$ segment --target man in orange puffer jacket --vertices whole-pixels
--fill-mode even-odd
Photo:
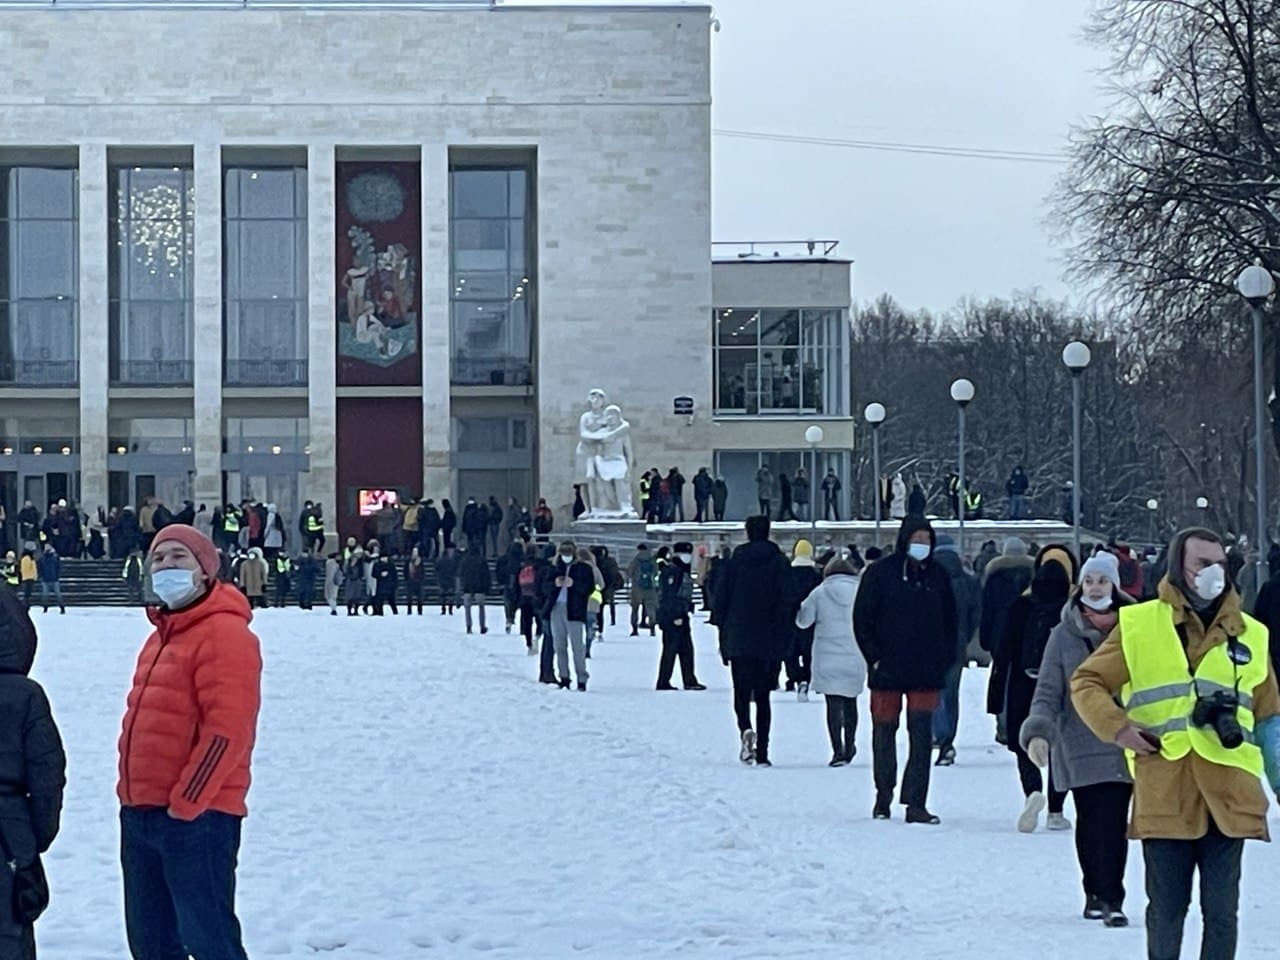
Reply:
[[[192,956],[198,960],[246,960],[234,904],[235,871],[260,699],[261,662],[258,638],[248,628],[252,612],[240,591],[217,580],[218,556],[212,541],[190,526],[174,524],[156,533],[149,559],[152,588],[163,604],[147,611],[155,628],[140,653],[119,742],[119,784],[126,927],[134,960]]]

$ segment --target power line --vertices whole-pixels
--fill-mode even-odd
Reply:
[[[910,154],[1046,164],[1060,164],[1070,159],[1062,154],[1039,151],[1031,151],[883,141],[859,140],[806,136],[743,130],[713,129],[713,134],[721,137],[769,142],[791,143]]]

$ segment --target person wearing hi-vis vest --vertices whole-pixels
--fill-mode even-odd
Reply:
[[[1280,783],[1280,696],[1270,664],[1267,627],[1242,612],[1240,595],[1228,580],[1222,539],[1210,530],[1195,528],[1179,532],[1168,547],[1168,575],[1160,582],[1157,599],[1120,609],[1118,624],[1103,644],[1078,668],[1071,680],[1072,702],[1083,721],[1101,739],[1124,747],[1133,774],[1134,792],[1130,836],[1143,841],[1148,901],[1146,920],[1149,960],[1178,960],[1194,875],[1197,869],[1204,926],[1201,960],[1231,960],[1236,953],[1241,862],[1245,838],[1269,840],[1264,774],[1274,790]]]

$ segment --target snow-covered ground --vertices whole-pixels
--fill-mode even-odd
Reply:
[[[944,819],[940,828],[871,820],[870,730],[863,697],[858,757],[849,769],[829,769],[823,706],[776,694],[772,770],[739,765],[727,674],[715,653],[715,632],[700,624],[696,636],[702,692],[654,692],[658,640],[627,637],[621,622],[596,649],[588,694],[542,687],[517,635],[467,636],[458,617],[332,618],[320,611],[270,610],[256,615],[265,660],[264,699],[241,857],[239,906],[251,957],[511,957],[751,957],[972,958],[1054,957],[1125,960],[1143,955],[1141,849],[1130,847],[1130,930],[1110,930],[1083,920],[1071,834],[1019,835],[1013,827],[1021,802],[1012,756],[991,742],[989,718],[980,713],[986,673],[968,672],[957,767],[935,771],[930,806]],[[58,960],[117,960],[126,955],[121,916],[115,776],[117,731],[134,659],[148,627],[138,611],[74,609],[65,616],[37,615],[41,644],[34,675],[46,685],[67,745],[70,781],[62,832],[48,859],[54,903],[38,927],[42,958]],[[1273,907],[1280,866],[1271,848],[1251,843],[1246,853],[1241,959],[1280,955],[1280,915]],[[1187,957],[1199,930],[1189,922]]]

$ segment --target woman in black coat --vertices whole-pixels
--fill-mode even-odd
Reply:
[[[458,519],[457,515],[448,499],[442,500],[443,512],[441,524],[443,535],[444,546],[446,549],[454,545],[453,535],[458,523]]]
[[[50,847],[58,832],[65,776],[65,759],[61,739],[42,687],[28,677],[36,651],[36,633],[27,613],[11,590],[0,584],[0,831],[4,858],[25,866]],[[13,916],[12,871],[0,867],[0,960],[33,960],[36,956],[33,925],[17,923]]]
[[[1008,668],[1005,697],[1008,749],[1015,754],[1025,801],[1024,809],[1018,821],[1019,831],[1032,833],[1046,804],[1044,780],[1039,770],[1021,747],[1018,734],[1030,713],[1041,662],[1050,632],[1058,624],[1076,578],[1077,565],[1069,547],[1049,543],[1036,556],[1033,578],[1027,592],[1018,597],[1009,611],[1000,643],[999,658]],[[1070,826],[1062,814],[1066,794],[1052,789],[1051,782],[1047,800],[1049,829],[1065,830]]]

